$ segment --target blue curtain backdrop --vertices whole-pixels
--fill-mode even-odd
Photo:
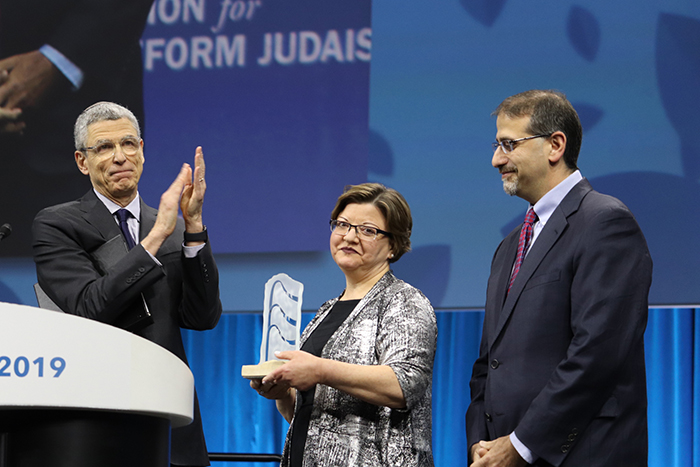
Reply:
[[[185,343],[198,390],[209,452],[237,452],[280,453],[288,425],[276,411],[274,403],[258,396],[240,375],[241,365],[258,363],[263,318],[257,314],[226,314],[215,330],[204,332],[185,332]],[[675,308],[671,309],[651,309],[645,338],[649,405],[649,467],[700,467],[700,432],[700,309]],[[439,333],[434,372],[433,401],[433,449],[437,467],[465,465],[466,442],[464,432],[464,415],[468,405],[471,366],[477,355],[483,317],[483,311],[439,311],[437,315]],[[214,462],[214,466],[269,466],[273,463],[236,463]],[[303,326],[311,319],[312,313],[304,313]]]

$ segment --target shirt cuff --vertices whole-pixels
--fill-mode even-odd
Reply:
[[[183,248],[184,256],[187,258],[194,258],[201,249],[204,248],[205,244],[203,244],[192,246],[187,246],[183,244]]]
[[[536,460],[534,455],[517,437],[513,431],[509,437],[512,444],[521,457],[529,464],[532,464]]]
[[[152,259],[159,267],[162,267],[162,263],[160,263],[158,259],[147,250],[146,251],[144,247],[144,250]]]
[[[84,75],[81,69],[79,68],[59,51],[47,44],[42,46],[39,50],[52,64],[58,68],[61,72],[73,85],[74,90],[78,90],[83,85]]]

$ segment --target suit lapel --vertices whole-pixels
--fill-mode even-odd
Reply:
[[[98,199],[93,190],[90,190],[80,201],[80,208],[83,213],[83,217],[85,221],[96,229],[105,240],[109,240],[121,234],[118,225],[104,204]]]
[[[495,331],[491,335],[489,342],[489,348],[493,345],[504,328],[514,309],[524,288],[547,254],[551,250],[568,226],[567,218],[577,210],[583,198],[592,188],[587,180],[583,179],[569,192],[555,210],[528,253],[523,263],[510,291],[506,298],[499,316]],[[507,276],[506,283],[502,289],[504,294],[510,275],[510,269]],[[503,284],[499,277],[499,286]],[[501,270],[501,275],[505,274]],[[512,262],[508,263],[512,266]]]
[[[507,259],[511,259],[503,262],[501,268],[498,272],[497,288],[499,309],[503,306],[506,298],[506,293],[517,254],[517,250],[519,241],[519,235],[522,228],[522,224],[510,233],[503,247],[504,249],[504,257]]]
[[[141,212],[140,217],[141,217],[139,225],[139,239],[143,240],[153,228],[157,215],[157,210],[145,204],[142,197],[140,200],[140,208]]]

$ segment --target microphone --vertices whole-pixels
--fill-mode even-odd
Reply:
[[[0,241],[4,238],[9,237],[12,232],[12,228],[10,224],[8,223],[3,224],[5,225],[0,226]]]

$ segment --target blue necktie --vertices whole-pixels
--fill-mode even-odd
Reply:
[[[128,224],[127,220],[132,216],[128,210],[124,209],[120,209],[115,212],[119,221],[119,226],[124,237],[127,243],[128,249],[131,250],[135,245],[134,239],[129,230]]]

